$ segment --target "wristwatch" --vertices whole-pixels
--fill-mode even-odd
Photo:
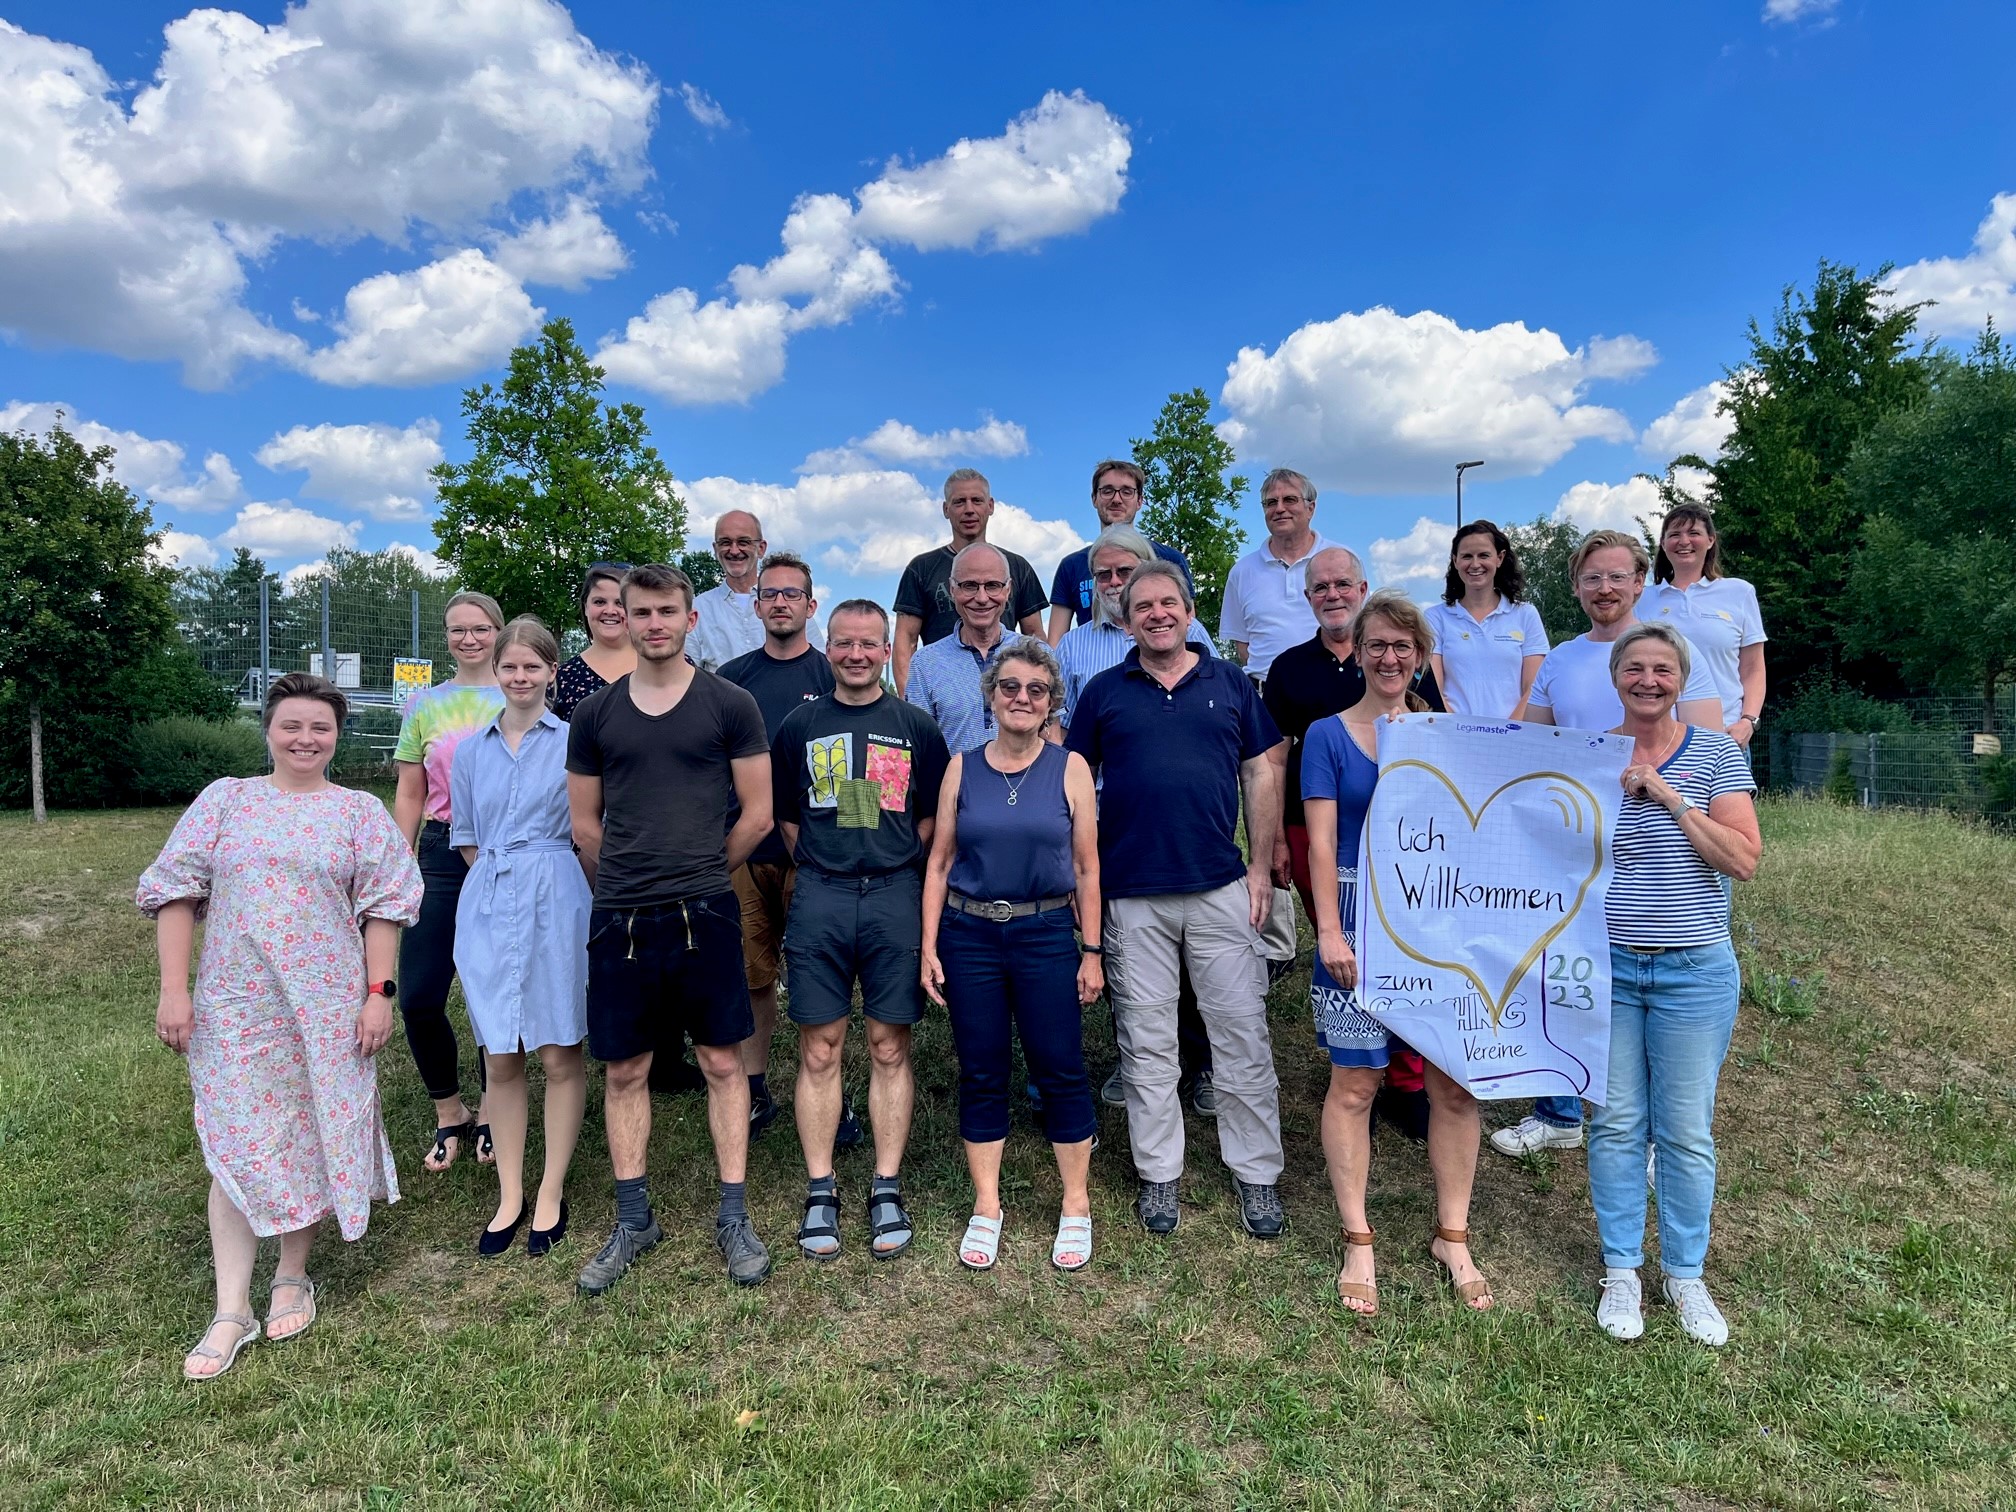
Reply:
[[[1103,945],[1093,944],[1080,944],[1081,954],[1099,956],[1104,954]]]
[[[1680,820],[1686,811],[1695,810],[1699,807],[1689,798],[1683,794],[1679,797],[1679,803],[1672,812],[1676,821]]]
[[[389,978],[379,982],[367,983],[367,996],[376,995],[383,997],[389,1001],[396,999],[397,991],[396,981]]]

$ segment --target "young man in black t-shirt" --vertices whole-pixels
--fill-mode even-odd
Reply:
[[[811,570],[801,558],[781,551],[764,558],[752,593],[766,635],[762,645],[721,665],[718,676],[747,690],[756,700],[771,740],[785,717],[804,702],[833,691],[834,676],[826,655],[810,645],[806,628],[816,609]],[[741,909],[744,963],[756,1031],[741,1049],[751,1095],[751,1138],[760,1137],[778,1113],[767,1087],[767,1070],[776,1022],[783,933],[797,870],[774,827],[731,878]]]
[[[798,1242],[808,1258],[827,1260],[839,1253],[838,1200],[832,1156],[841,1110],[841,1062],[855,982],[860,982],[872,1063],[869,1104],[877,1164],[868,1207],[872,1255],[882,1260],[903,1252],[914,1235],[899,1186],[915,1098],[910,1055],[912,1026],[920,1019],[921,878],[948,756],[944,740],[928,713],[889,694],[880,681],[889,656],[888,616],[873,602],[853,599],[836,607],[829,619],[827,652],[837,683],[833,693],[793,710],[776,730],[772,791],[778,827],[800,867],[784,945],[791,985],[789,1012],[800,1031],[800,1067],[795,1094],[796,1122],[807,1165],[808,1194]]]
[[[694,623],[692,583],[677,569],[650,564],[629,569],[621,589],[638,668],[580,704],[568,730],[568,793],[574,838],[595,891],[590,924],[587,1011],[590,1050],[606,1064],[606,1125],[618,1199],[618,1221],[609,1241],[580,1274],[580,1289],[591,1296],[608,1290],[662,1234],[649,1202],[645,1171],[652,1114],[647,1078],[654,1048],[673,1026],[691,1035],[706,1083],[722,1195],[715,1236],[733,1281],[750,1286],[767,1278],[772,1263],[748,1216],[745,1187],[749,1113],[739,1048],[754,1028],[741,961],[741,911],[728,877],[772,826],[768,742],[760,711],[750,694],[686,662],[682,649]],[[729,827],[730,801],[740,802],[740,817]]]

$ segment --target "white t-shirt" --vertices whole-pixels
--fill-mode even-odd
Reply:
[[[1479,624],[1462,604],[1437,603],[1426,610],[1437,653],[1442,659],[1441,693],[1450,712],[1492,719],[1505,719],[1519,703],[1524,657],[1547,654],[1551,648],[1538,611],[1530,602],[1516,602],[1501,596],[1498,604]]]
[[[1612,730],[1623,722],[1624,709],[1609,671],[1609,659],[1615,641],[1595,642],[1586,634],[1552,648],[1538,672],[1528,700],[1529,711],[1548,708],[1557,727],[1598,731]],[[1718,694],[1700,651],[1694,647],[1689,678],[1677,703],[1699,700],[1717,702]]]
[[[1249,647],[1245,671],[1264,678],[1275,655],[1310,638],[1316,627],[1315,615],[1305,594],[1306,564],[1315,553],[1341,544],[1317,535],[1308,551],[1291,563],[1284,563],[1272,553],[1266,542],[1239,559],[1228,574],[1218,634],[1220,641],[1242,641]]]
[[[1733,724],[1742,712],[1743,693],[1740,676],[1740,650],[1767,641],[1755,589],[1746,581],[1727,577],[1699,581],[1684,592],[1669,582],[1648,586],[1636,609],[1641,621],[1663,620],[1680,630],[1695,648],[1698,659],[1706,662],[1722,704],[1725,725]]]
[[[686,644],[686,654],[702,669],[713,672],[727,662],[764,644],[766,631],[755,610],[753,593],[735,594],[725,582],[696,595],[695,604],[701,619]],[[825,643],[822,629],[816,620],[807,623],[807,635],[812,647],[823,650]]]

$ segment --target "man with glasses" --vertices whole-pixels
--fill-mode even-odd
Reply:
[[[974,469],[964,468],[953,471],[945,481],[943,512],[951,530],[952,542],[917,555],[906,567],[895,595],[896,626],[894,656],[894,683],[899,694],[907,694],[911,666],[920,646],[929,646],[950,636],[960,621],[960,611],[951,584],[953,559],[968,546],[983,542],[996,505],[987,479]],[[1040,580],[1028,562],[1016,553],[1000,551],[1007,568],[1002,575],[1010,587],[1002,609],[1006,621],[1024,634],[1039,634],[1045,597]]]
[[[1056,647],[1073,625],[1084,626],[1095,621],[1100,589],[1092,569],[1090,547],[1068,554],[1058,566],[1050,592],[1051,610],[1045,638]],[[1094,467],[1091,502],[1102,529],[1118,525],[1131,528],[1144,501],[1145,472],[1133,462],[1109,458]],[[1195,589],[1186,556],[1173,546],[1153,542],[1153,555],[1178,567]]]
[[[1585,536],[1569,560],[1570,578],[1591,627],[1586,634],[1553,646],[1541,664],[1528,698],[1524,718],[1531,723],[1606,732],[1623,723],[1624,709],[1608,668],[1612,645],[1636,620],[1635,609],[1652,562],[1644,546],[1632,534],[1602,529]],[[1583,1107],[1579,1097],[1537,1098],[1532,1115],[1491,1135],[1490,1144],[1500,1153],[1515,1158],[1544,1149],[1576,1149],[1583,1145]],[[1681,722],[1722,732],[1722,705],[1705,657],[1697,655],[1674,716]]]
[[[1273,900],[1269,864],[1278,816],[1278,785],[1270,756],[1280,737],[1248,678],[1188,639],[1194,612],[1191,591],[1174,565],[1152,561],[1136,567],[1122,593],[1121,610],[1136,643],[1119,665],[1092,678],[1078,699],[1067,741],[1103,778],[1099,842],[1104,918],[1102,940],[1117,1019],[1131,1143],[1140,1184],[1136,1210],[1148,1232],[1164,1236],[1178,1227],[1184,1151],[1176,1025],[1181,966],[1188,966],[1214,1053],[1220,1150],[1233,1179],[1238,1221],[1253,1237],[1278,1238],[1287,1222],[1276,1187],[1283,1167],[1278,1086],[1266,1016],[1266,976],[1255,946]],[[1243,858],[1236,838],[1242,794],[1252,859]]]
[[[1278,467],[1268,474],[1261,488],[1261,504],[1269,539],[1236,562],[1227,577],[1218,637],[1231,643],[1233,656],[1258,683],[1268,676],[1275,656],[1308,638],[1314,620],[1305,594],[1306,564],[1316,552],[1338,544],[1322,537],[1312,527],[1318,492],[1305,476],[1290,469]]]
[[[766,633],[764,644],[723,664],[718,675],[753,695],[773,744],[784,718],[803,702],[816,699],[834,689],[834,673],[825,655],[811,646],[805,629],[816,608],[810,567],[798,556],[780,551],[763,559],[755,592]],[[795,868],[778,831],[774,828],[731,876],[742,917],[744,963],[756,1033],[741,1048],[750,1088],[751,1139],[761,1136],[778,1113],[767,1087],[767,1069],[776,1021],[782,941],[795,879]],[[730,808],[731,825],[738,810]]]
[[[1353,623],[1370,587],[1361,559],[1347,547],[1320,548],[1304,565],[1304,594],[1317,622],[1317,634],[1277,655],[1263,686],[1263,701],[1286,741],[1273,754],[1284,792],[1282,832],[1273,849],[1272,871],[1276,884],[1284,890],[1292,883],[1309,917],[1314,918],[1307,831],[1301,794],[1302,747],[1309,729],[1322,719],[1339,713],[1362,698],[1366,682],[1354,652]],[[1389,1061],[1385,1084],[1375,1102],[1375,1112],[1412,1139],[1425,1139],[1428,1113],[1421,1056],[1395,1048]],[[1432,672],[1424,665],[1418,669],[1415,689],[1433,710],[1441,711],[1445,706]]]
[[[755,595],[757,575],[768,549],[759,520],[751,513],[732,509],[721,515],[714,525],[713,552],[722,569],[724,581],[696,596],[697,625],[687,645],[687,655],[704,670],[716,672],[729,661],[763,646],[766,629]],[[823,649],[824,637],[816,619],[808,619],[805,631],[808,644]]]
[[[911,662],[903,697],[933,716],[951,752],[957,754],[981,745],[993,735],[992,715],[980,691],[981,672],[1022,636],[1004,634],[1003,621],[1012,588],[1010,554],[982,541],[964,547],[951,561],[947,585],[958,613],[953,633],[922,647]]]

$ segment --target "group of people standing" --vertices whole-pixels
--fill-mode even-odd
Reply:
[[[1186,1108],[1214,1119],[1240,1225],[1258,1239],[1284,1232],[1279,1088],[1266,1011],[1270,964],[1293,956],[1293,887],[1316,929],[1311,1015],[1332,1069],[1321,1132],[1345,1243],[1336,1293],[1351,1313],[1378,1312],[1367,1190],[1374,1104],[1427,1145],[1437,1197],[1431,1253],[1467,1307],[1495,1302],[1469,1247],[1468,1211],[1481,1133],[1475,1100],[1385,1031],[1358,1003],[1354,935],[1358,833],[1376,780],[1379,725],[1424,708],[1620,731],[1633,737],[1609,915],[1616,958],[1610,1101],[1591,1129],[1590,1174],[1606,1266],[1598,1319],[1619,1338],[1640,1330],[1646,1148],[1656,1150],[1662,1264],[1685,1329],[1710,1344],[1727,1334],[1700,1278],[1713,1194],[1712,1103],[1737,1003],[1723,878],[1749,876],[1760,852],[1743,750],[1762,710],[1762,627],[1748,586],[1721,575],[1712,517],[1677,509],[1661,531],[1657,588],[1642,544],[1611,531],[1586,537],[1572,566],[1590,632],[1550,649],[1504,533],[1480,520],[1455,535],[1443,603],[1425,613],[1397,592],[1371,593],[1359,556],[1313,531],[1317,490],[1285,468],[1262,484],[1268,539],[1233,569],[1218,650],[1197,620],[1187,561],[1136,531],[1142,471],[1116,459],[1093,470],[1097,538],[1059,565],[1046,600],[1033,568],[984,537],[994,505],[985,477],[963,468],[945,484],[950,541],[909,564],[891,612],[864,598],[836,604],[820,626],[811,569],[736,510],[714,525],[724,582],[703,594],[671,566],[595,563],[579,596],[586,648],[565,661],[550,628],[465,591],[446,610],[455,677],[408,703],[393,810],[325,779],[347,706],[338,689],[306,673],[278,679],[263,710],[273,773],[212,784],[183,817],[138,892],[160,925],[160,1038],[188,1056],[210,1193],[218,1310],[183,1369],[195,1381],[220,1375],[261,1332],[249,1296],[257,1238],[281,1237],[265,1337],[290,1338],[316,1319],[308,1249],[324,1216],[351,1239],[398,1186],[372,1069],[397,1007],[436,1117],[423,1168],[494,1164],[499,1198],[477,1252],[546,1254],[568,1234],[567,1175],[586,1109],[585,1051],[603,1063],[616,1222],[578,1279],[584,1294],[606,1292],[662,1235],[647,1184],[652,1091],[692,1042],[718,1168],[715,1240],[731,1280],[755,1285],[773,1269],[746,1202],[747,1149],[779,1115],[767,1079],[782,980],[800,1051],[791,1107],[808,1179],[796,1244],[808,1260],[838,1257],[848,1229],[834,1151],[870,1139],[875,1163],[862,1208],[868,1254],[891,1260],[916,1238],[901,1179],[914,1102],[910,1038],[929,1000],[949,1014],[974,1207],[956,1253],[974,1270],[996,1265],[1006,1218],[999,1181],[1018,1040],[1063,1191],[1049,1259],[1068,1272],[1093,1259],[1089,1166],[1100,1099],[1125,1105],[1143,1227],[1167,1235],[1180,1224]],[[1582,1108],[1547,1104],[1491,1142],[1512,1156],[1581,1142]],[[1111,999],[1118,1067],[1096,1093],[1083,1040],[1083,1009]],[[865,1131],[842,1086],[842,1052],[858,995],[870,1062]],[[479,1053],[481,1100],[470,1109],[446,999],[459,973]],[[528,1056],[544,1073],[543,1172],[527,1193]],[[193,925],[207,910],[209,934],[191,994]]]

